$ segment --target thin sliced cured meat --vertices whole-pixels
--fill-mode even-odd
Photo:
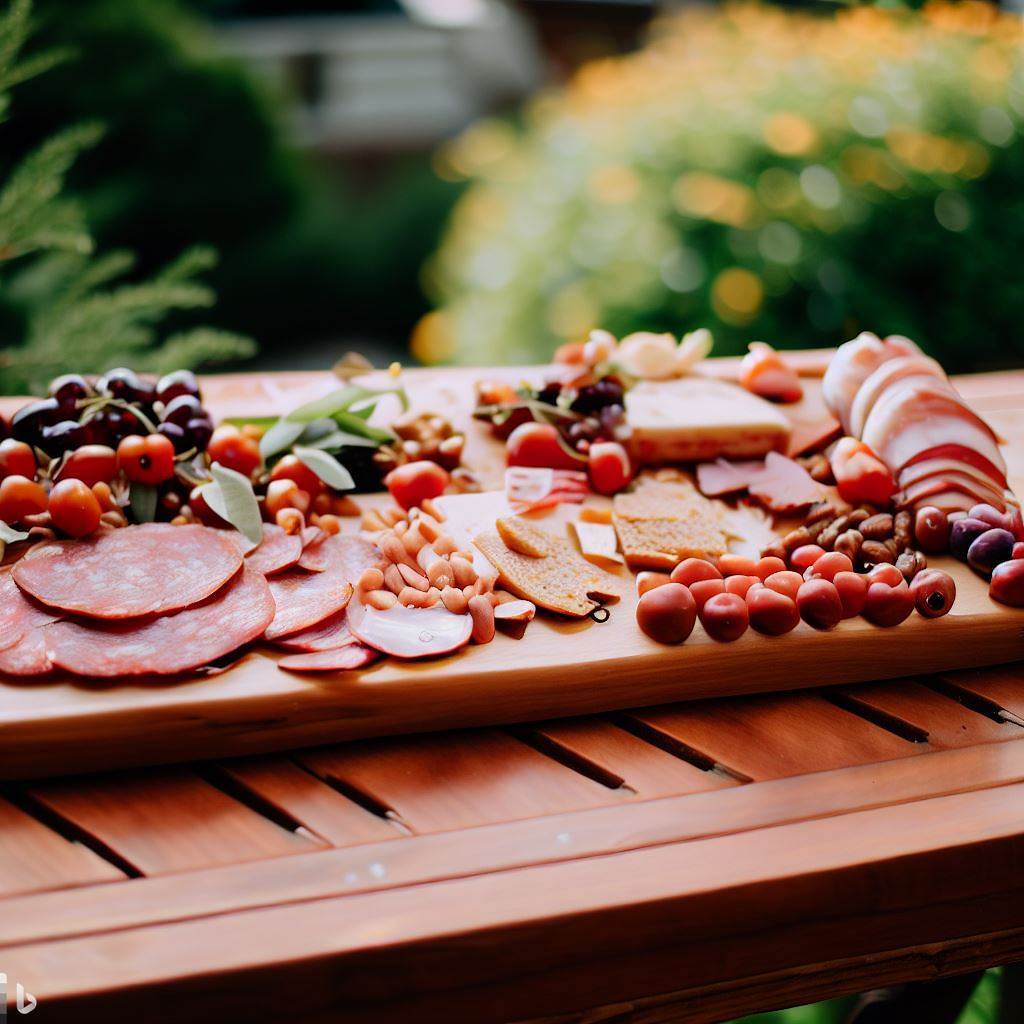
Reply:
[[[303,558],[298,562],[298,567],[313,572],[321,572],[332,568],[336,568],[348,574],[346,578],[351,582],[355,583],[364,570],[380,563],[382,559],[379,549],[372,543],[358,536],[337,534],[328,536],[321,542],[303,552]]]
[[[315,626],[275,641],[276,646],[286,651],[298,653],[310,653],[335,649],[354,641],[347,620],[347,610],[344,609]]]
[[[790,440],[786,453],[791,458],[811,453],[822,451],[843,435],[842,425],[833,416],[824,416],[813,420],[794,420]]]
[[[34,629],[56,621],[57,616],[52,612],[39,606],[25,596],[14,580],[10,571],[2,571],[0,575],[0,651],[11,648]]]
[[[995,481],[998,486],[1005,489],[1008,485],[1005,472],[974,449],[954,443],[935,446],[920,452],[906,463],[900,475],[900,479],[909,468],[934,459],[947,459],[970,466]]]
[[[960,398],[937,381],[920,379],[901,382],[886,392],[873,407],[861,437],[895,473],[923,452],[944,444],[955,444],[976,450],[1005,476],[1005,463],[999,450],[995,434],[985,421],[965,405]]]
[[[260,544],[245,555],[246,565],[266,575],[271,575],[292,567],[298,563],[303,551],[303,541],[299,534],[289,534],[278,525],[264,523],[263,528],[263,538]]]
[[[805,469],[793,460],[776,452],[769,452],[766,457],[764,469],[751,480],[748,488],[750,495],[770,510],[781,513],[793,512],[825,499],[828,493],[825,487],[813,479]]]
[[[918,502],[913,508],[915,509],[926,506],[935,507],[948,514],[955,512],[967,512],[978,503],[976,498],[955,489],[947,489],[929,495]]]
[[[60,540],[44,542],[33,549],[10,570],[19,588],[49,607],[98,619],[119,619],[174,612],[205,600],[225,585],[243,565],[242,554],[226,532],[197,525],[175,526],[155,523],[114,529],[83,540]]]
[[[307,653],[288,655],[278,661],[278,668],[295,672],[326,672],[349,671],[363,668],[380,658],[380,652],[356,642],[338,648]]]
[[[920,354],[920,349],[909,339],[899,336],[891,336],[883,340],[869,332],[864,332],[856,338],[839,347],[829,364],[822,383],[823,395],[828,407],[839,420],[845,431],[849,433],[849,419],[851,409],[861,385],[883,362],[904,356]]]
[[[277,613],[266,632],[266,639],[272,641],[289,636],[317,625],[346,607],[353,593],[353,584],[366,569],[379,564],[381,556],[376,546],[356,536],[333,535],[316,547],[323,555],[323,571],[308,572],[297,569],[273,578],[269,582],[277,607]]]
[[[966,496],[973,496],[975,503],[984,502],[992,505],[1001,511],[1005,509],[1005,498],[1002,492],[982,484],[964,474],[955,472],[922,479],[907,488],[893,498],[898,508],[902,508],[920,505],[933,495],[949,491],[956,491]]]
[[[317,525],[305,526],[300,535],[303,549],[310,547],[324,540],[329,535]]]
[[[705,496],[712,497],[735,493],[747,489],[752,481],[765,469],[764,459],[733,461],[720,458],[712,462],[700,463],[696,468],[696,472],[698,488]]]
[[[260,572],[246,568],[208,600],[178,612],[137,622],[100,623],[63,620],[42,629],[50,658],[55,666],[75,674],[95,678],[182,674],[201,667],[238,649],[261,635],[274,617],[275,607],[268,583]]]
[[[1005,490],[1004,485],[995,477],[989,475],[968,462],[950,458],[931,458],[909,464],[902,469],[898,478],[900,489],[905,489],[924,479],[951,473],[957,473],[965,475],[981,485],[1001,492]]]
[[[949,384],[947,376],[941,365],[936,360],[923,355],[907,356],[887,360],[865,379],[858,390],[851,406],[849,417],[849,430],[852,435],[859,437],[869,414],[874,405],[887,389],[902,380],[923,377],[931,377]]]
[[[0,652],[0,674],[15,677],[32,677],[47,674],[53,668],[44,638],[44,627],[36,626],[27,632],[15,643]]]

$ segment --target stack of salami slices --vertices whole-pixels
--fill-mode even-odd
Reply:
[[[1017,501],[1007,489],[1006,465],[999,447],[1000,439],[986,422],[967,406],[941,367],[908,339],[894,335],[884,340],[866,332],[837,349],[823,380],[824,398],[847,434],[862,439],[891,470],[900,488],[894,499],[898,508],[916,509],[929,504],[950,513],[964,511],[983,501],[1002,511]]]
[[[333,623],[333,638],[341,646],[352,642],[337,626],[352,593],[352,580],[379,557],[373,547],[358,539],[313,534],[290,536],[276,526],[265,526],[263,541],[253,549],[236,533],[195,525],[147,524],[102,532],[83,540],[43,541],[0,574],[0,674],[21,677],[42,676],[56,670],[91,678],[181,675],[208,669],[259,638],[301,644],[303,635]],[[329,546],[318,571],[300,568],[306,541]],[[320,636],[317,647],[291,647],[295,650],[323,652],[328,642]],[[354,667],[354,652],[348,652],[346,667]]]

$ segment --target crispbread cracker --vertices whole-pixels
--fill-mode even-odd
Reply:
[[[660,480],[642,476],[633,491],[616,495],[613,502],[613,521],[623,553],[632,568],[670,570],[686,557],[716,558],[727,551],[727,544],[718,506],[700,494],[689,480]]]
[[[500,583],[510,592],[548,610],[574,617],[584,617],[604,603],[619,600],[621,596],[620,580],[587,562],[567,539],[550,534],[516,518],[498,520],[496,525],[499,533],[486,533],[476,538],[474,543],[498,571]],[[524,554],[523,549],[543,552],[537,555]],[[507,537],[515,544],[515,548],[509,546],[502,537]]]

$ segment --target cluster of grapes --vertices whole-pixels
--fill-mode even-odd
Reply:
[[[575,387],[563,385],[557,382],[548,383],[538,393],[537,400],[550,405],[563,404],[570,397],[567,408],[583,418],[577,420],[560,421],[559,425],[569,444],[584,454],[592,444],[616,439],[618,428],[624,423],[624,387],[617,377],[609,375],[597,379],[590,383]]]
[[[176,370],[158,379],[138,374],[128,368],[116,368],[98,378],[88,378],[78,374],[67,374],[54,379],[48,389],[48,397],[26,405],[13,416],[7,429],[11,436],[56,458],[87,445],[105,445],[115,449],[124,437],[155,432],[169,438],[178,454],[194,449],[200,452],[206,449],[214,429],[212,417],[201,405],[199,387],[195,375],[190,370]]]

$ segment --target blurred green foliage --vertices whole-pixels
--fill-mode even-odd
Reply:
[[[218,325],[253,334],[264,348],[325,336],[405,333],[425,306],[416,280],[420,265],[437,238],[456,189],[432,176],[425,158],[391,162],[377,173],[367,168],[366,180],[344,179],[294,149],[279,118],[281,102],[238,62],[220,54],[216,38],[201,16],[218,3],[171,0],[37,0],[38,47],[71,46],[78,56],[34,84],[23,96],[1,161],[27,151],[59,126],[85,119],[100,119],[107,129],[102,143],[83,157],[69,177],[69,185],[81,201],[99,245],[129,248],[139,254],[138,272],[153,272],[186,244],[206,242],[221,252],[221,262],[209,278],[220,299],[213,315]]]
[[[173,334],[161,330],[170,312],[210,307],[214,294],[196,278],[215,263],[213,252],[203,248],[191,248],[147,280],[127,282],[124,276],[133,269],[134,255],[123,249],[93,257],[93,241],[78,204],[63,194],[65,177],[81,153],[97,143],[103,132],[97,123],[80,123],[45,138],[0,174],[0,373],[0,394],[41,389],[52,376],[62,371],[98,372],[122,362],[157,371],[246,356],[254,350],[248,338],[199,326]],[[69,54],[59,50],[43,50],[24,60],[20,55],[32,30],[30,0],[16,0],[0,13],[0,120],[10,115],[10,89],[57,67]]]
[[[978,2],[913,11],[860,6],[830,16],[747,5],[694,9],[664,19],[642,52],[587,64],[566,88],[538,96],[517,125],[490,120],[473,126],[438,156],[443,174],[472,183],[453,212],[444,244],[426,269],[426,280],[441,309],[420,323],[413,346],[424,360],[481,363],[543,360],[556,343],[579,339],[597,325],[621,335],[639,329],[680,333],[701,325],[712,328],[720,353],[740,351],[756,337],[784,347],[837,344],[862,329],[910,335],[953,369],[1003,365],[1024,359],[1024,296],[1014,268],[1024,245],[1024,139],[1024,67],[1021,20]]]

